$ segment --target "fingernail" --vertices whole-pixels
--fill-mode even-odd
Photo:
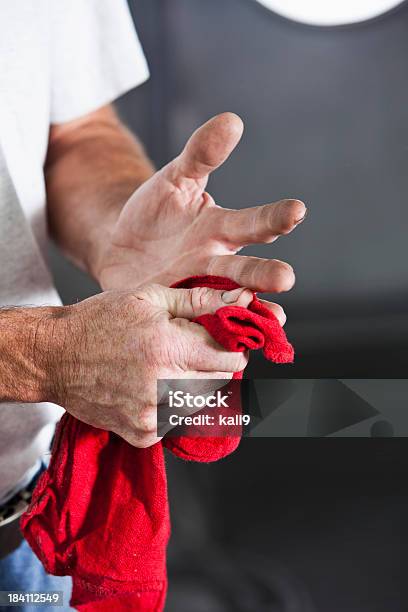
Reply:
[[[223,292],[222,297],[223,302],[227,304],[231,304],[237,302],[239,298],[241,295],[245,290],[244,288],[239,288],[232,290]]]
[[[306,207],[304,214],[300,219],[295,222],[296,225],[298,225],[304,221],[308,213],[308,209]]]

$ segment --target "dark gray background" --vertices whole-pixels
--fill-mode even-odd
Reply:
[[[408,322],[407,311],[408,135],[408,3],[370,23],[340,28],[315,28],[288,22],[249,0],[133,0],[131,6],[152,72],[150,81],[118,102],[120,113],[141,138],[158,167],[176,155],[193,129],[213,115],[226,110],[238,112],[247,124],[244,139],[228,163],[212,177],[209,188],[219,203],[238,208],[295,196],[306,200],[311,214],[296,233],[271,246],[248,248],[248,253],[286,259],[296,268],[298,280],[295,290],[278,298],[288,313],[287,331],[297,350],[297,364],[291,367],[272,368],[257,355],[248,372],[252,376],[406,377]],[[245,440],[236,455],[212,468],[169,460],[174,530],[170,559],[172,582],[169,611],[309,610],[304,589],[310,594],[313,609],[324,612],[398,612],[408,609],[408,596],[405,587],[408,501],[406,491],[408,446],[405,440]],[[60,293],[66,302],[73,302],[98,290],[86,277],[70,268],[52,249],[52,264]],[[274,602],[269,590],[283,591],[296,598],[286,604]]]

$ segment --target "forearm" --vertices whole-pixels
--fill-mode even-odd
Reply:
[[[134,191],[154,173],[153,166],[146,156],[141,145],[121,123],[111,108],[107,107],[86,118],[63,127],[54,129],[51,133],[49,152],[45,169],[50,229],[53,236],[64,252],[80,267],[86,270],[96,277],[97,264],[101,249],[108,238],[110,230],[127,200]]]
[[[63,316],[65,309],[61,307],[36,307],[34,308],[18,308],[0,309],[0,402],[21,402],[26,403],[48,401],[53,401],[55,382],[51,373],[51,360],[55,357],[59,340],[54,333],[54,322]]]

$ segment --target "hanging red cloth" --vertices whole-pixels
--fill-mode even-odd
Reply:
[[[240,436],[206,437],[167,437],[148,449],[135,448],[114,433],[94,428],[65,413],[57,429],[49,468],[39,479],[29,508],[22,518],[21,525],[24,536],[49,573],[57,575],[71,575],[73,579],[71,607],[86,611],[131,610],[137,612],[161,612],[164,607],[167,583],[166,566],[166,550],[170,528],[163,446],[184,459],[205,462],[215,461],[231,453],[239,444]],[[294,351],[274,314],[254,296],[249,307],[224,306],[215,313],[198,317],[195,322],[202,324],[219,344],[231,351],[262,349],[266,358],[276,363],[293,362]],[[224,290],[232,290],[240,286],[225,278],[206,276],[186,279],[173,286],[180,288],[207,287]],[[242,372],[233,377],[241,378]]]

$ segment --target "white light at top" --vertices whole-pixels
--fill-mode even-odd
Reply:
[[[344,25],[368,20],[378,16],[401,4],[402,0],[257,0],[262,4],[273,11],[289,19],[311,25],[326,26]]]

